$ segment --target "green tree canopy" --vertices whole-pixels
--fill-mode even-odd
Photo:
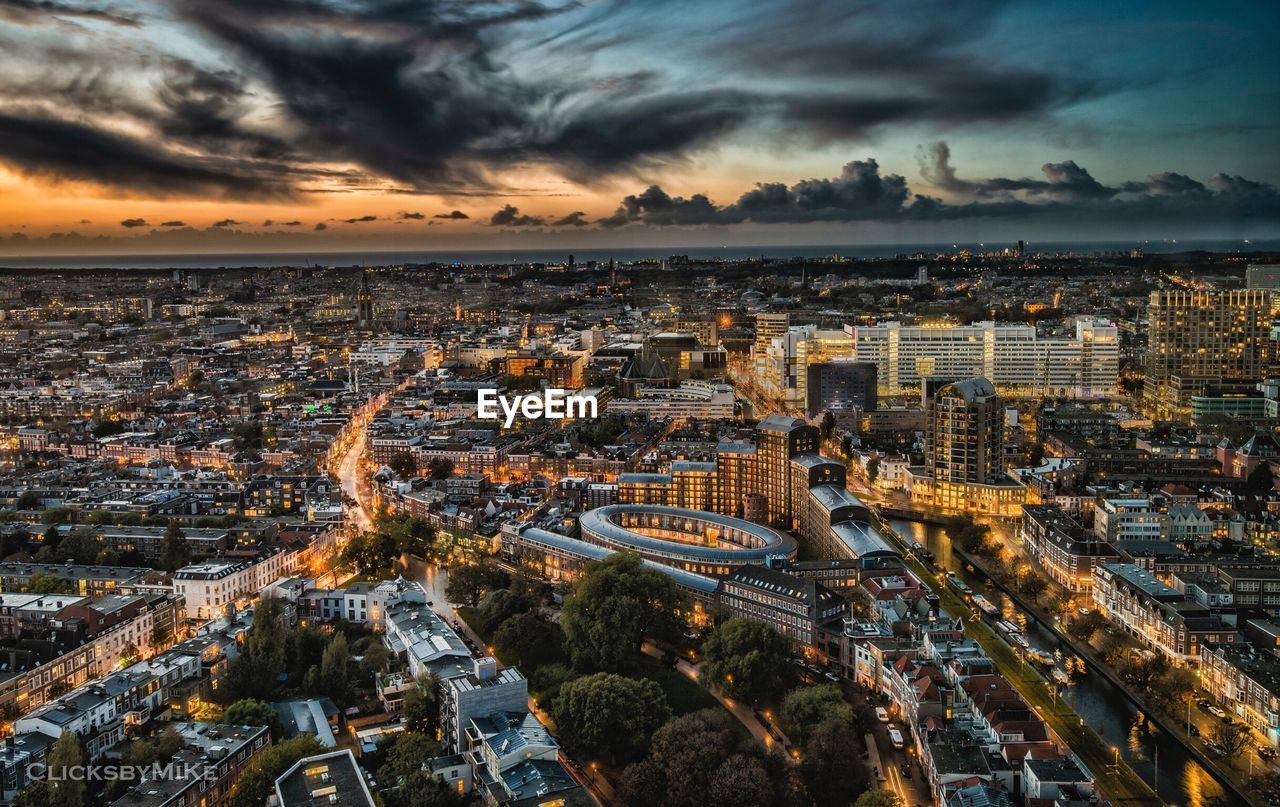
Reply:
[[[224,699],[234,700],[256,697],[269,697],[278,687],[281,674],[285,671],[286,648],[288,636],[283,619],[283,607],[279,598],[263,597],[256,607],[252,624],[246,633],[244,647],[228,668],[221,694]]]
[[[831,683],[813,686],[800,687],[788,693],[779,711],[779,717],[784,731],[793,742],[804,744],[809,739],[808,732],[822,723],[833,721],[849,729],[854,725],[855,717],[853,707],[845,701],[838,686]]]
[[[283,728],[277,712],[270,704],[260,700],[248,698],[236,701],[224,711],[223,721],[231,725],[264,726],[270,729],[273,740],[278,741],[283,737]]]
[[[530,672],[546,664],[560,662],[565,660],[563,631],[559,625],[537,612],[525,612],[514,616],[504,621],[494,635],[493,642],[498,653],[507,662]]]
[[[575,582],[571,596],[565,602],[560,616],[569,652],[576,665],[583,669],[621,672],[633,669],[639,658],[644,638],[670,638],[675,635],[679,623],[676,612],[684,606],[684,597],[670,578],[658,570],[646,567],[636,555],[624,552],[612,555],[604,561],[588,565]]]
[[[646,748],[653,733],[672,716],[661,687],[654,681],[647,679],[633,679],[610,673],[598,673],[563,684],[555,704],[556,723],[567,745],[585,755],[606,755],[614,761],[633,759]]]
[[[176,522],[171,521],[166,530],[160,549],[160,566],[171,573],[191,563],[192,551],[183,531]]]
[[[50,804],[60,807],[84,807],[86,785],[83,779],[70,777],[65,774],[67,770],[77,768],[85,763],[85,757],[78,738],[74,732],[64,731],[55,743],[48,757],[48,768],[50,783]]]
[[[626,769],[621,788],[624,799],[628,804],[642,804],[648,807],[722,807],[741,803],[745,805],[767,804],[780,806],[793,804],[785,765],[770,764],[770,759],[761,760],[757,745],[739,739],[732,726],[730,715],[722,709],[699,711],[672,719],[654,733],[647,756]],[[770,773],[767,780],[758,775],[759,766]]]
[[[761,698],[778,694],[785,689],[790,677],[790,643],[787,638],[762,622],[741,618],[732,618],[717,626],[703,646],[705,661],[700,674],[702,681],[731,697],[755,702]]]

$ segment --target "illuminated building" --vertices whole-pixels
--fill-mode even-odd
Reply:
[[[1192,396],[1201,395],[1209,388],[1235,385],[1247,389],[1267,377],[1272,292],[1260,289],[1226,291],[1165,291],[1152,293],[1148,310],[1148,347],[1144,395],[1159,417],[1187,415]]]
[[[877,366],[870,362],[834,361],[808,365],[807,373],[805,412],[810,417],[814,417],[829,410],[836,416],[875,411],[877,407]]]
[[[932,324],[908,326],[896,321],[867,326],[850,326],[852,341],[851,359],[876,365],[881,393],[895,395],[919,386],[928,375],[954,379],[984,376],[999,390],[1015,396],[1059,395],[1082,398],[1108,397],[1118,394],[1119,348],[1117,328],[1109,322],[1082,317],[1074,322],[1074,334],[1041,336],[1034,325],[977,322],[968,325]]]
[[[356,296],[357,304],[357,324],[364,327],[372,326],[374,319],[374,309],[372,292],[368,283],[368,270],[362,270],[361,279],[361,284]]]
[[[925,466],[906,469],[905,486],[913,501],[949,510],[1017,516],[1026,500],[1026,486],[1003,475],[1003,405],[990,381],[983,377],[942,385],[928,402],[926,415]]]

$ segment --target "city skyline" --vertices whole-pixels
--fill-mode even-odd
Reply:
[[[0,0],[4,77],[0,84],[0,255],[563,248],[926,243],[1032,240],[1255,239],[1280,236],[1280,161],[1275,154],[1277,57],[1266,41],[1277,11],[1260,3],[1210,11],[1189,3],[1080,10],[1067,4],[866,4],[699,4],[655,11],[654,3],[354,3],[299,0],[192,2]]]

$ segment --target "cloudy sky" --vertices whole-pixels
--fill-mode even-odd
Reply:
[[[0,254],[506,247],[525,246],[909,243],[1014,239],[1264,238],[1280,236],[1280,94],[1280,3],[1094,2],[687,0],[0,0]]]

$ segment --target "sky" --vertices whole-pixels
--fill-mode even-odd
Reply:
[[[1280,3],[1089,2],[694,0],[0,0],[0,255],[628,246],[934,243],[955,241],[1271,238],[1280,236],[1280,52]]]

